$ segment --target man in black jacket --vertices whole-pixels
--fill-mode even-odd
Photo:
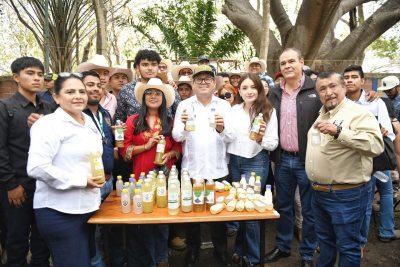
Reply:
[[[274,262],[283,257],[289,257],[293,234],[293,220],[294,216],[293,205],[296,187],[299,186],[303,220],[302,230],[303,234],[300,246],[301,266],[313,266],[313,256],[317,243],[314,227],[314,219],[311,207],[312,190],[305,171],[305,159],[307,144],[307,133],[318,116],[321,103],[315,90],[315,82],[303,73],[302,69],[304,62],[300,51],[294,48],[288,48],[283,51],[279,59],[281,73],[285,79],[270,91],[269,97],[277,112],[279,128],[279,146],[272,154],[272,159],[276,165],[275,177],[277,205],[277,211],[281,214],[277,226],[276,247],[265,256],[265,262]]]

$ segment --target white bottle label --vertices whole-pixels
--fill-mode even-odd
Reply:
[[[152,202],[152,196],[153,196],[152,192],[144,192],[142,193],[143,197],[143,202]]]
[[[179,194],[176,192],[170,192],[168,195],[168,209],[175,209],[179,208]]]
[[[157,144],[156,151],[158,153],[164,153],[165,149],[165,145],[163,144]]]
[[[214,191],[210,190],[206,190],[206,203],[211,204],[211,203],[214,204],[215,202],[215,200]]]
[[[191,190],[182,190],[182,206],[188,206],[192,205],[192,194]]]
[[[260,129],[261,124],[260,123],[257,119],[255,120],[254,121],[251,128],[251,132],[254,132],[258,133]]]
[[[157,187],[157,195],[160,196],[166,196],[166,188],[165,186],[163,187]]]

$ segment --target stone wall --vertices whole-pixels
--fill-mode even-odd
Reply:
[[[17,88],[17,84],[13,81],[12,76],[0,76],[0,99],[3,99],[8,97],[12,95],[16,92]]]

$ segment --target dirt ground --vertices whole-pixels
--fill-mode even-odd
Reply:
[[[400,267],[400,240],[389,243],[383,243],[379,241],[377,237],[379,222],[379,216],[376,216],[376,221],[375,223],[372,217],[369,235],[369,241],[364,250],[364,258],[362,259],[361,266],[366,267],[378,266],[383,267]],[[298,252],[298,241],[294,239],[292,246],[291,257],[282,259],[279,262],[271,264],[265,264],[266,267],[282,267],[280,266],[289,267],[300,266],[300,258]],[[202,267],[217,267],[219,266],[213,256],[213,249],[205,249],[200,251],[200,257],[197,266]],[[266,224],[266,253],[274,248],[275,240],[275,221],[268,221]],[[179,267],[183,266],[184,258],[184,252],[171,251],[170,260],[170,267]],[[206,232],[202,237],[202,242],[211,240],[207,232],[208,227],[203,224],[202,233]],[[400,229],[400,211],[397,211],[395,221],[396,225],[396,229]],[[315,260],[318,258],[319,254],[315,253]]]

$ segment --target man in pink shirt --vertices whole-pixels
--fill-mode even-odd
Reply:
[[[305,157],[307,145],[307,133],[318,116],[321,103],[317,94],[314,81],[304,74],[302,69],[304,62],[300,51],[294,48],[287,48],[282,53],[279,59],[281,72],[284,79],[270,91],[269,97],[277,112],[279,128],[279,146],[272,154],[272,159],[276,165],[275,177],[277,206],[277,211],[281,214],[277,226],[276,247],[265,255],[265,262],[274,262],[284,257],[289,257],[293,235],[294,208],[293,206],[296,187],[299,186],[303,218],[302,235],[300,246],[301,266],[313,266],[313,255],[317,245],[316,235],[314,229],[314,219],[311,206],[312,190],[305,171]]]

